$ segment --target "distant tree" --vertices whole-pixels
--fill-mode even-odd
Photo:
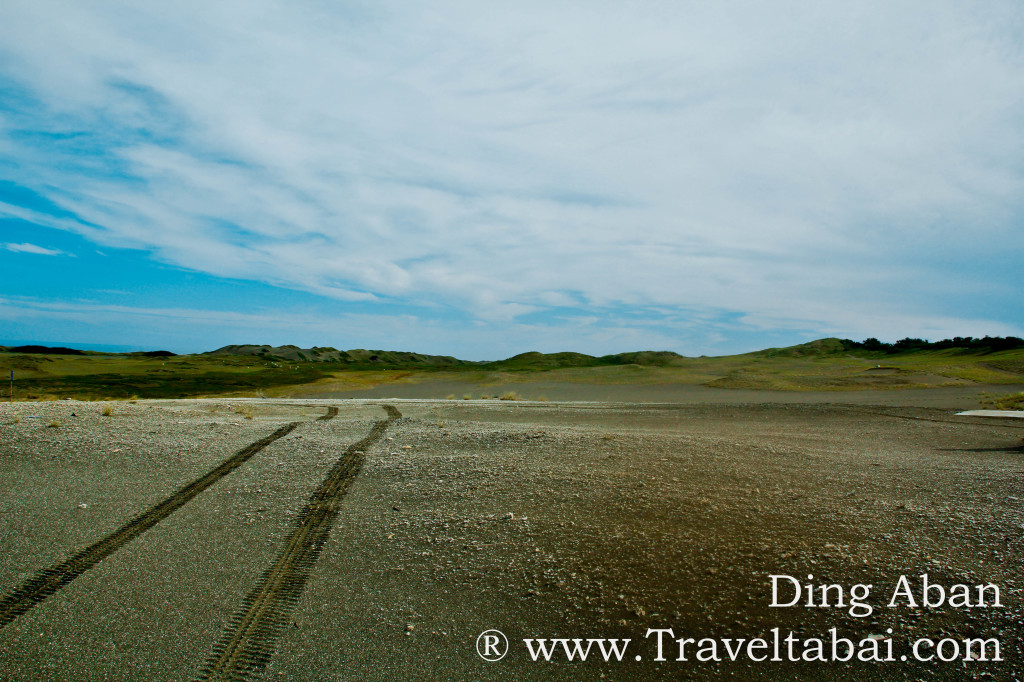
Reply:
[[[894,350],[897,352],[906,352],[918,350],[923,350],[929,347],[930,343],[922,339],[909,337],[898,340],[894,345]]]
[[[1012,336],[1006,337],[989,337],[978,338],[967,336],[930,342],[919,338],[906,337],[892,344],[879,341],[877,338],[871,337],[859,342],[846,339],[840,340],[846,350],[863,350],[877,352],[884,352],[888,354],[930,350],[962,349],[966,351],[975,351],[984,353],[1024,348],[1024,339]]]
[[[872,337],[865,339],[861,346],[866,350],[873,351],[888,351],[891,346],[888,344],[880,342],[877,338]]]

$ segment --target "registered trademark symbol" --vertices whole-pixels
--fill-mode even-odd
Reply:
[[[507,656],[509,645],[507,638],[501,631],[492,629],[484,632],[479,635],[476,642],[476,647],[478,655],[484,660],[490,662],[496,662]]]

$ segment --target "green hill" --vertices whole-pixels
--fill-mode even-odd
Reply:
[[[983,385],[1024,385],[1024,341],[1013,337],[976,339],[968,337],[932,342],[906,338],[890,345],[870,338],[862,343],[829,337],[785,348],[770,348],[741,355],[693,358],[666,351],[636,351],[598,357],[574,352],[545,353],[528,352],[495,362],[471,362],[452,357],[399,351],[243,344],[227,346],[207,353],[177,356],[165,351],[142,353],[110,353],[41,346],[0,348],[0,372],[15,371],[16,396],[41,398],[172,397],[235,394],[285,395],[300,387],[342,391],[395,382],[442,381],[483,385],[540,381],[615,384],[688,384],[722,388],[831,391]]]
[[[203,354],[205,356],[250,356],[270,361],[283,362],[338,363],[351,366],[381,368],[456,367],[478,364],[447,356],[436,356],[409,352],[359,349],[343,351],[330,347],[316,347],[305,349],[292,345],[277,346],[246,344],[226,346]]]
[[[847,352],[847,348],[843,341],[837,338],[825,338],[785,348],[771,348],[755,352],[749,355],[764,357],[818,357],[835,355]]]

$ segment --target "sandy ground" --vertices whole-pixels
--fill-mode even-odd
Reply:
[[[978,403],[939,392],[913,400],[902,390],[905,404],[829,403],[770,401],[747,404],[656,404],[389,400],[401,413],[380,438],[354,453],[351,448],[387,417],[380,400],[115,402],[112,416],[103,417],[99,402],[0,405],[0,592],[8,595],[45,569],[104,538],[252,443],[293,422],[298,424],[161,521],[0,627],[0,680],[184,680],[201,678],[207,662],[248,608],[247,596],[288,550],[304,506],[343,459],[355,457],[361,465],[340,493],[331,531],[304,574],[295,598],[276,607],[281,622],[262,636],[266,668],[251,670],[253,679],[321,680],[976,679],[1020,679],[1024,670],[1021,589],[1024,584],[1024,422],[954,415]],[[895,661],[881,663],[698,661],[694,642],[679,661],[677,639],[771,639],[773,627],[802,639],[828,636],[832,627],[855,643],[876,634],[891,640]],[[850,606],[770,608],[772,574],[816,584],[872,585],[869,616],[852,616]],[[951,592],[955,584],[998,586],[1002,607],[886,605],[903,575],[920,601],[921,574]],[[630,638],[623,660],[532,660],[523,638]],[[1002,662],[902,662],[913,641],[994,637],[1001,645]],[[493,627],[506,634],[512,645],[504,660],[485,663],[475,651],[478,634]],[[660,662],[655,629],[670,629]],[[333,404],[340,411],[329,421],[318,420]]]
[[[515,383],[483,384],[466,381],[421,381],[416,383],[392,383],[359,390],[330,392],[307,391],[295,397],[330,398],[375,398],[441,399],[451,396],[461,400],[467,393],[477,400],[483,395],[496,397],[508,392],[514,392],[524,399],[535,400],[589,402],[666,403],[701,405],[770,404],[815,404],[830,403],[911,407],[929,407],[967,410],[977,408],[982,397],[986,395],[1024,392],[1024,385],[975,385],[937,389],[906,389],[842,391],[778,391],[716,388],[691,384],[600,384],[546,381]]]

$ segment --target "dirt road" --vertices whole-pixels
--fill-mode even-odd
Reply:
[[[1024,669],[1021,639],[1024,530],[1024,423],[956,416],[949,409],[860,404],[633,405],[401,400],[385,403],[366,401],[170,401],[117,405],[109,418],[95,402],[0,406],[0,535],[4,540],[0,587],[10,616],[0,626],[0,679],[576,680],[719,679],[1012,679]],[[798,658],[817,637],[831,658],[830,628],[860,651],[891,642],[892,662],[789,662],[784,639],[780,661],[754,660],[791,632]],[[567,661],[563,644],[552,644],[550,662],[532,660],[541,639],[630,639],[622,660],[605,662],[596,643],[586,662]],[[37,599],[19,597],[18,590],[116,535],[124,541]],[[999,642],[1001,661],[916,661],[912,644],[927,639],[916,653],[928,656],[973,639]],[[773,575],[779,603],[789,602],[796,584],[839,586],[825,593],[826,606],[771,606]],[[512,644],[503,660],[487,663],[476,653],[479,634],[499,629]],[[127,540],[120,533],[186,489],[196,493]],[[941,585],[946,598],[941,605],[923,606],[923,574],[934,602]],[[959,583],[970,587],[969,605],[949,602]],[[872,585],[864,599],[854,597],[858,585]]]

